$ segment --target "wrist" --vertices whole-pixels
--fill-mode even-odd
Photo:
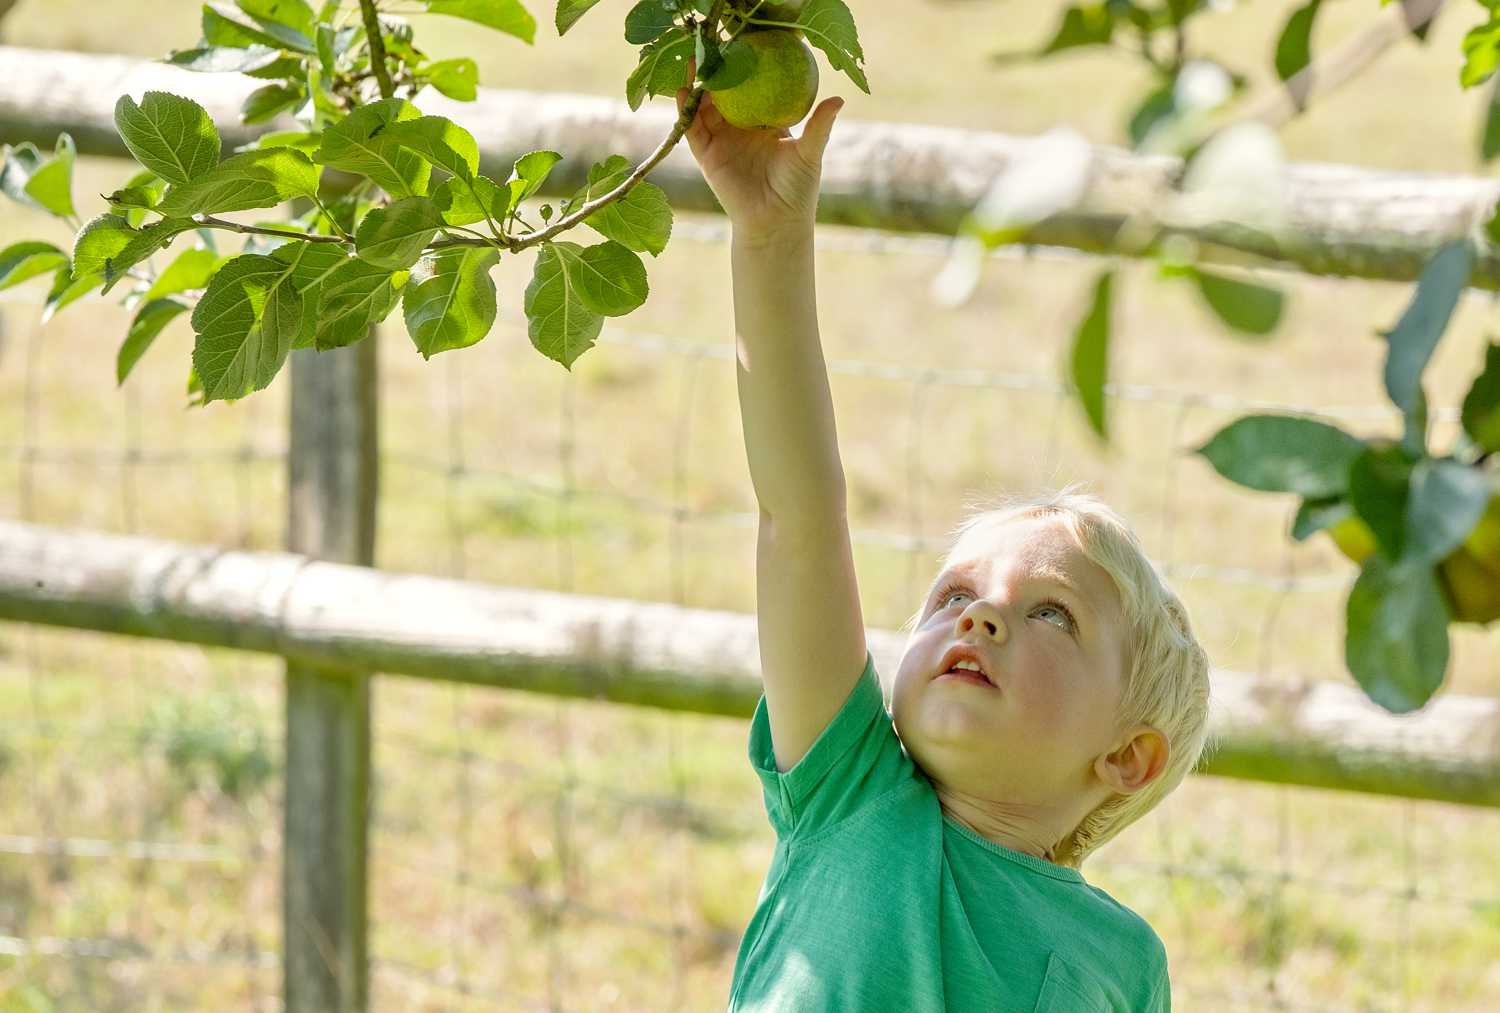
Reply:
[[[812,243],[814,228],[812,221],[807,221],[773,227],[748,227],[732,224],[731,231],[731,244],[744,248],[755,249],[792,247]]]

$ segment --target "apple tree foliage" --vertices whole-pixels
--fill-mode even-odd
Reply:
[[[478,66],[471,58],[432,59],[414,44],[411,24],[369,0],[312,4],[304,0],[239,0],[203,4],[198,44],[168,55],[164,62],[196,72],[239,72],[267,82],[247,95],[239,114],[245,124],[261,124],[288,113],[298,128],[265,132],[250,143],[226,152],[210,113],[189,97],[157,91],[117,99],[114,125],[141,168],[107,196],[109,210],[83,223],[72,198],[73,140],[63,133],[49,156],[30,143],[0,147],[0,188],[11,198],[63,218],[78,230],[71,252],[42,241],[20,241],[0,251],[0,289],[50,274],[43,321],[85,295],[119,288],[133,313],[115,365],[121,384],[170,320],[188,313],[195,336],[187,389],[193,404],[238,399],[270,385],[294,348],[332,349],[358,342],[399,307],[408,334],[422,357],[474,345],[491,331],[502,296],[521,300],[536,350],[567,368],[596,341],[605,317],[627,315],[643,304],[650,291],[642,253],[657,257],[666,248],[674,219],[664,191],[643,178],[683,133],[685,116],[653,159],[637,167],[616,154],[592,166],[578,191],[529,222],[523,209],[564,155],[547,149],[523,154],[503,178],[483,172],[476,138],[448,117],[426,114],[415,102],[425,87],[462,102],[477,98]],[[776,22],[722,0],[640,0],[625,16],[624,35],[640,56],[623,89],[632,109],[651,96],[672,96],[684,82],[687,57],[697,54],[698,82],[730,80],[754,72],[753,50],[732,42],[749,24],[791,24],[867,91],[853,18],[843,0],[811,0]],[[536,19],[518,0],[411,0],[419,11],[464,19],[532,44]],[[524,293],[499,294],[489,273],[499,260],[535,247],[533,273]],[[245,225],[222,215],[280,207],[288,201],[307,209],[281,220]],[[564,35],[598,0],[558,0],[554,28]],[[248,235],[242,250],[221,253],[213,236],[219,229]],[[152,259],[181,237],[192,241],[158,269]],[[579,224],[591,230],[562,238]]]
[[[1357,558],[1361,568],[1346,601],[1345,663],[1372,701],[1394,713],[1418,709],[1439,689],[1448,666],[1450,622],[1489,623],[1500,618],[1500,342],[1492,337],[1459,412],[1461,429],[1450,447],[1432,447],[1423,374],[1470,279],[1477,255],[1492,255],[1500,243],[1500,214],[1494,209],[1435,251],[1418,278],[1408,307],[1394,324],[1377,332],[1386,344],[1384,387],[1402,422],[1400,434],[1356,435],[1309,415],[1258,414],[1237,419],[1195,449],[1221,476],[1246,488],[1301,498],[1289,535],[1299,542],[1320,531],[1354,527],[1371,547]],[[1124,129],[1137,151],[1181,155],[1184,181],[1228,147],[1233,161],[1234,105],[1246,89],[1246,75],[1193,52],[1189,33],[1194,21],[1228,5],[1204,0],[1106,1],[1062,4],[1055,31],[1030,51],[995,53],[996,62],[1049,58],[1066,51],[1116,45],[1137,54],[1149,67],[1151,83],[1131,110]],[[1151,235],[1161,279],[1188,283],[1231,334],[1260,341],[1273,334],[1280,322],[1285,294],[1275,287],[1206,270],[1196,264],[1194,241],[1144,213],[1121,227]],[[1095,433],[1109,439],[1105,403],[1115,268],[1101,270],[1074,333],[1064,372]],[[987,248],[1025,239],[1027,226],[1070,205],[1082,192],[1059,185],[1055,149],[1047,194],[1021,217],[993,212],[1028,205],[1024,199],[988,200],[969,215],[960,230]],[[1293,87],[1314,64],[1311,39],[1323,0],[1292,2],[1269,57],[1296,115],[1304,109],[1306,90]],[[1500,68],[1500,1],[1480,0],[1484,20],[1465,35],[1454,73],[1464,89],[1489,81]],[[1500,153],[1500,87],[1496,84],[1480,132],[1480,157],[1487,162]],[[1440,4],[1406,2],[1401,13],[1412,36],[1422,43]]]

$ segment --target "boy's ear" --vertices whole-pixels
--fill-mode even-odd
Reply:
[[[1095,761],[1095,772],[1103,782],[1121,794],[1131,794],[1145,787],[1159,776],[1164,769],[1169,755],[1169,747],[1164,735],[1144,723],[1132,730],[1124,744],[1111,752],[1101,754]]]

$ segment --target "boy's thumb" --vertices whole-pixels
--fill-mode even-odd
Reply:
[[[819,162],[828,142],[837,113],[843,108],[844,98],[835,96],[826,99],[817,106],[804,128],[801,137],[802,144],[808,149],[806,155],[811,161]]]

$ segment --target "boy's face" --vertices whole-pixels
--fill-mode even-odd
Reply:
[[[1054,806],[1098,785],[1092,770],[1095,758],[1117,746],[1115,720],[1124,674],[1124,622],[1118,594],[1108,573],[1088,559],[1059,520],[1049,517],[1020,517],[970,530],[956,546],[949,564],[932,586],[897,672],[892,695],[893,720],[898,734],[916,763],[938,787],[990,801]],[[948,674],[950,650],[969,648],[989,679]]]

